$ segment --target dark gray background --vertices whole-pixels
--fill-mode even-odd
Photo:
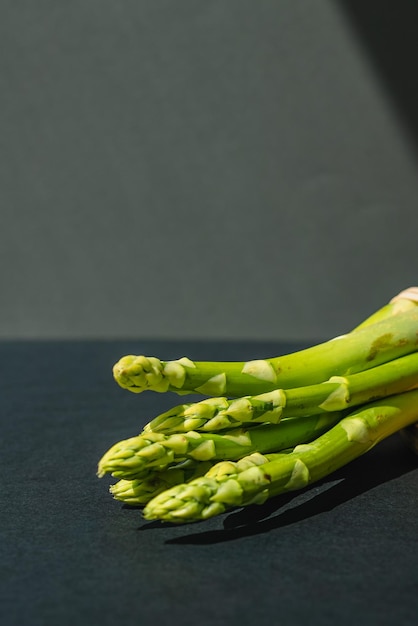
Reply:
[[[106,337],[305,339],[328,337],[349,329],[403,288],[417,283],[418,182],[417,172],[416,2],[380,2],[237,0],[79,0],[68,3],[51,0],[7,0],[0,4],[0,214],[0,338]]]

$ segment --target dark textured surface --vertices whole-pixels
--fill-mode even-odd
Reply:
[[[107,494],[108,480],[95,477],[96,462],[105,449],[119,439],[136,433],[149,418],[179,401],[179,396],[151,394],[133,395],[118,388],[111,378],[111,366],[123,353],[136,352],[174,359],[185,354],[196,359],[238,360],[266,356],[295,349],[296,345],[253,343],[177,343],[112,341],[104,342],[1,343],[0,347],[1,505],[1,556],[0,623],[5,626],[66,626],[72,624],[198,624],[205,626],[224,623],[237,624],[415,625],[418,608],[418,467],[416,458],[404,446],[398,434],[320,484],[298,494],[274,499],[262,506],[239,510],[203,523],[177,527],[145,522],[137,509],[124,508]]]

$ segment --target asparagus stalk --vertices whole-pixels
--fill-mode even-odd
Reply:
[[[139,435],[119,442],[112,446],[99,461],[98,470],[99,477],[109,474],[117,478],[134,479],[142,472],[151,468],[156,468],[160,471],[186,459],[200,461],[235,460],[254,452],[268,453],[283,450],[302,442],[308,442],[327,430],[341,418],[341,411],[326,414],[293,418],[284,418],[280,424],[263,424],[245,429],[239,428],[228,430],[222,433],[201,433],[194,431],[169,435],[151,432],[143,432]]]
[[[189,393],[201,393],[208,396],[235,396],[262,394],[280,387],[285,389],[319,383],[335,375],[343,376],[369,369],[418,350],[418,307],[414,307],[355,331],[291,354],[260,360],[241,362],[194,362],[185,357],[172,361],[162,361],[155,357],[128,355],[122,358],[113,368],[114,377],[120,386],[138,394],[146,389],[160,392],[172,391],[180,394]]]
[[[310,443],[297,445],[291,453],[282,455],[267,463],[252,467],[225,480],[207,476],[195,479],[186,484],[178,485],[158,495],[149,502],[143,512],[145,519],[150,520],[159,519],[176,523],[183,523],[203,520],[222,513],[233,507],[264,503],[267,499],[285,492],[301,489],[325,477],[368,451],[380,441],[396,432],[409,426],[418,420],[418,390],[413,390],[362,406],[343,418],[334,426]]]
[[[341,411],[383,397],[399,393],[418,386],[418,351],[371,369],[344,377],[340,376],[333,376],[327,382],[291,389],[278,389],[267,393],[230,400],[224,397],[206,399],[199,402],[179,405],[156,417],[146,425],[145,430],[164,433],[185,432],[189,430],[197,430],[206,432],[235,427],[253,422],[265,422],[278,423],[284,417],[295,417],[331,411]]]
[[[330,410],[330,401],[326,402],[327,398],[332,397],[333,410],[342,410],[349,405],[354,406],[384,396],[402,392],[415,385],[415,379],[418,373],[417,352],[405,357],[406,361],[395,360],[383,365],[343,378],[332,377],[325,383],[288,390],[276,390],[255,396],[247,396],[234,400],[229,400],[225,397],[208,398],[199,402],[178,405],[153,419],[145,426],[145,430],[167,433],[186,432],[190,430],[213,431],[234,427],[250,422],[268,422],[278,423],[282,417],[308,414]],[[353,332],[414,308],[418,305],[418,287],[410,287],[397,295],[387,304],[361,323]],[[334,408],[336,401],[340,405]]]

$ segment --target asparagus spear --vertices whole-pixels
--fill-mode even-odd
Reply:
[[[308,414],[330,410],[330,401],[326,402],[327,397],[331,396],[334,411],[335,402],[339,402],[338,409],[354,406],[379,397],[402,392],[415,385],[415,380],[418,370],[417,352],[405,357],[406,361],[395,360],[383,365],[346,377],[332,377],[324,386],[320,384],[288,390],[276,390],[255,396],[247,396],[234,400],[229,400],[225,397],[208,398],[199,402],[178,405],[153,419],[145,426],[145,430],[168,433],[185,432],[189,430],[214,431],[241,425],[248,422],[268,422],[278,423],[282,417]],[[387,304],[361,323],[353,332],[414,308],[418,305],[418,287],[410,287],[397,295]]]
[[[210,396],[232,396],[253,395],[267,392],[279,388],[289,388],[318,383],[336,375],[342,376],[363,371],[418,350],[418,307],[410,309],[363,328],[300,351],[285,355],[266,359],[243,362],[194,362],[185,357],[172,361],[162,361],[155,357],[127,355],[114,365],[113,371],[115,379],[121,386],[137,394],[147,389],[159,392],[172,391],[180,394],[189,393],[200,393]]]
[[[255,396],[249,396],[231,401],[224,397],[208,398],[200,402],[178,405],[153,419],[145,426],[145,430],[168,433],[185,432],[192,430],[212,431],[241,425],[247,422],[259,422],[268,421],[276,423],[284,416],[314,413],[329,409],[329,401],[324,407],[318,408],[331,393],[334,402],[339,398],[343,409],[348,403],[352,406],[371,399],[361,392],[370,390],[370,394],[376,396],[405,391],[411,378],[415,377],[413,371],[414,365],[411,359],[406,367],[411,369],[407,371],[401,367],[402,372],[389,365],[388,370],[371,368],[372,378],[361,372],[358,377],[348,377],[347,381],[340,379],[327,381],[326,387],[316,386],[305,386],[301,391],[291,390],[286,394],[285,390],[276,390]],[[418,303],[418,287],[411,287],[397,294],[390,302],[364,321],[355,331],[416,307]],[[401,379],[399,388],[396,386],[389,389],[386,384],[392,383],[393,376]]]
[[[362,406],[345,417],[334,426],[310,443],[297,445],[292,452],[262,465],[252,467],[225,480],[218,480],[207,475],[193,480],[186,484],[178,485],[158,495],[149,502],[143,512],[145,519],[150,520],[159,519],[176,523],[183,523],[201,520],[220,514],[233,507],[262,503],[267,499],[285,492],[304,488],[310,484],[323,478],[365,453],[383,439],[412,424],[418,420],[418,390],[413,390]]]
[[[190,460],[178,465],[162,471],[155,470],[146,472],[144,477],[132,480],[122,479],[110,486],[109,490],[115,499],[132,506],[145,506],[152,498],[173,486],[190,481],[205,474],[218,480],[225,480],[251,467],[261,465],[279,457],[283,452],[264,455],[256,452],[235,461],[222,461],[215,463],[210,461],[202,462],[194,462]]]
[[[156,417],[146,425],[145,430],[164,433],[185,432],[189,430],[214,431],[238,426],[252,422],[266,422],[277,423],[284,417],[294,417],[332,411],[341,411],[375,399],[402,392],[418,386],[418,351],[371,369],[344,377],[340,376],[333,376],[326,382],[287,390],[279,389],[267,393],[230,400],[226,398],[209,398],[199,402],[179,405]]]
[[[189,460],[185,462],[161,471],[155,470],[144,471],[144,475],[135,479],[122,479],[110,486],[109,490],[115,499],[129,505],[139,506],[143,506],[151,499],[160,493],[177,484],[183,483],[205,474],[212,466],[214,462],[208,461],[196,462]]]
[[[254,397],[250,396],[231,401],[221,397],[214,397],[193,405],[182,405],[157,418],[147,425],[146,430],[154,429],[167,433],[170,429],[176,432],[192,429],[224,428],[244,423],[248,420],[277,421],[290,414],[302,415],[315,410],[315,406],[326,396],[325,406],[318,410],[340,409],[370,399],[370,394],[381,395],[403,391],[410,383],[415,384],[413,372],[415,353],[400,359],[401,368],[395,360],[386,366],[374,367],[363,374],[332,378],[321,385],[311,385],[301,389],[277,390]],[[252,467],[278,460],[286,455],[282,452],[263,455],[257,452],[236,461],[198,461],[191,458],[184,462],[167,465],[167,459],[152,462],[150,466],[139,464],[139,469],[115,471],[114,475],[136,476],[131,480],[123,479],[109,488],[116,499],[129,504],[143,505],[172,486],[192,480],[211,468],[206,474],[206,479],[216,479],[218,483],[232,478]],[[418,301],[418,288],[411,288],[399,294],[388,304],[367,319],[354,330],[359,330],[415,308]],[[167,371],[170,375],[178,373],[178,368],[168,366]],[[405,438],[414,426],[404,429]],[[181,359],[184,365],[191,365],[187,359]],[[190,393],[184,388],[177,393]],[[127,451],[119,450],[123,457]],[[120,447],[118,443],[112,449]],[[225,422],[225,416],[230,420]]]
[[[134,479],[143,471],[152,468],[158,468],[160,471],[186,459],[193,459],[197,461],[235,460],[256,451],[264,453],[275,452],[294,446],[298,443],[310,441],[329,428],[341,418],[340,412],[296,418],[284,418],[280,424],[263,424],[246,428],[239,428],[228,430],[222,433],[199,433],[195,431],[165,435],[161,433],[144,432],[137,436],[118,442],[107,451],[99,462],[98,469],[99,478],[108,473],[117,478]]]

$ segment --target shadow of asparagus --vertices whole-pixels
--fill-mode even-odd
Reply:
[[[325,479],[299,492],[288,493],[272,498],[262,505],[255,505],[239,509],[226,515],[222,529],[206,530],[197,533],[187,534],[167,540],[166,544],[211,544],[235,540],[245,537],[273,531],[305,520],[329,511],[352,499],[385,483],[398,478],[418,468],[418,458],[405,445],[397,433],[381,443],[368,453],[337,471]],[[188,525],[187,529],[195,528],[195,525]]]

